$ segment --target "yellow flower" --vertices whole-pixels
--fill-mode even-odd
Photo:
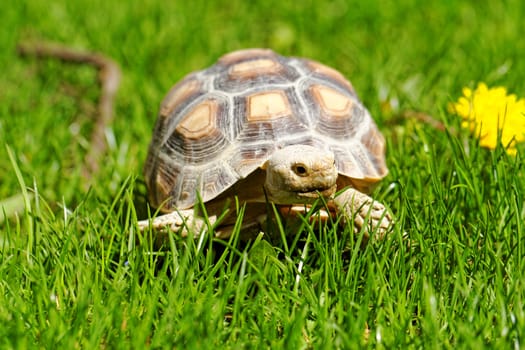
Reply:
[[[462,127],[468,128],[474,134],[479,137],[480,146],[491,149],[495,149],[498,142],[498,134],[501,133],[500,140],[503,146],[506,147],[509,154],[516,154],[516,144],[525,140],[525,98],[517,99],[516,95],[512,94],[508,95],[506,89],[503,87],[488,88],[485,83],[479,83],[477,88],[474,91],[469,88],[463,88],[463,96],[459,98],[457,102],[450,104],[450,110],[463,118]]]

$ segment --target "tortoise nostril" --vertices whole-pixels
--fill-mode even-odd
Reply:
[[[296,175],[304,177],[305,175],[306,177],[308,173],[307,168],[304,164],[300,163],[299,163],[292,165],[292,170]]]

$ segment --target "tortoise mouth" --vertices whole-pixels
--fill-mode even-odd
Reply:
[[[323,187],[312,189],[307,190],[309,191],[295,191],[296,195],[300,198],[309,199],[314,199],[322,197],[323,198],[329,198],[333,196],[336,190],[336,184],[333,185],[328,187]]]

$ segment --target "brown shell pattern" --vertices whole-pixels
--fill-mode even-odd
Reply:
[[[293,144],[306,144],[331,150],[335,155],[340,175],[366,183],[377,182],[388,173],[384,158],[385,142],[367,110],[360,102],[350,82],[334,69],[307,59],[283,57],[270,50],[249,49],[234,52],[221,57],[216,64],[205,70],[190,74],[172,88],[162,102],[145,166],[145,177],[151,203],[156,206],[164,205],[164,210],[190,208],[196,201],[198,192],[204,201],[212,200],[240,179],[248,176],[268,159],[274,150]]]

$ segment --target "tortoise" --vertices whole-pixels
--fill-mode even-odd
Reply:
[[[338,71],[313,60],[282,56],[269,49],[244,49],[224,55],[210,68],[188,74],[170,90],[162,102],[144,168],[144,174],[150,205],[167,214],[139,222],[140,231],[150,228],[157,230],[170,229],[185,234],[192,230],[196,236],[207,228],[207,221],[214,225],[214,232],[217,237],[225,238],[230,236],[237,217],[235,213],[240,204],[246,205],[242,228],[259,227],[268,217],[268,203],[273,203],[284,217],[299,217],[321,199],[326,204],[318,216],[322,219],[342,213],[341,225],[353,224],[355,232],[362,230],[367,236],[374,230],[383,236],[392,225],[392,216],[385,206],[367,195],[388,172],[385,162],[385,140],[367,110],[359,100],[351,83]],[[209,222],[204,219],[198,203],[204,203]]]

